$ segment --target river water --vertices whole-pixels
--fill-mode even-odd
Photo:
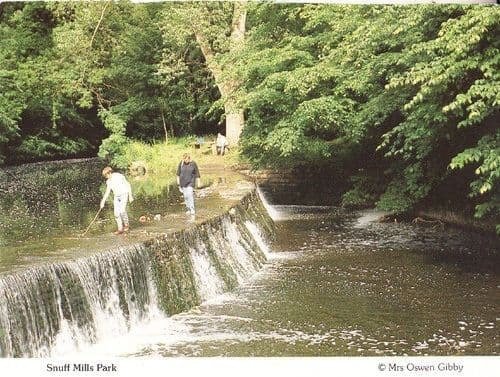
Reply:
[[[261,271],[233,291],[219,296],[187,312],[166,318],[159,310],[149,314],[149,320],[119,338],[115,335],[78,350],[75,356],[131,356],[164,357],[181,355],[192,356],[287,356],[418,355],[498,355],[500,351],[498,329],[500,317],[500,246],[498,237],[472,233],[447,227],[426,227],[410,224],[377,222],[380,212],[345,213],[334,207],[290,205],[276,205],[267,207],[276,224],[276,239],[266,242],[268,260]],[[88,238],[77,237],[89,224],[104,188],[99,173],[102,163],[92,160],[67,166],[37,164],[3,170],[0,181],[0,275],[23,269],[36,264],[57,261],[139,241],[158,230],[163,232],[188,227],[179,194],[171,191],[169,178],[155,177],[132,181],[136,199],[130,209],[133,231],[124,239],[109,234],[115,227],[109,205],[89,233]],[[219,194],[242,179],[234,174],[214,172],[209,187],[198,192],[199,213],[195,223],[201,222],[233,204],[235,199]],[[136,220],[141,215],[162,214],[162,221],[142,224]],[[216,282],[207,281],[208,286],[217,286]],[[60,356],[70,356],[64,348]]]
[[[379,223],[374,220],[378,215],[372,211],[346,215],[332,207],[273,206],[278,236],[269,246],[268,261],[260,272],[233,292],[220,296],[190,311],[167,318],[159,317],[118,341],[98,344],[83,353],[87,355],[166,357],[173,356],[291,356],[449,355],[498,355],[500,351],[498,333],[499,319],[499,238],[476,235],[455,229],[421,227],[409,224]]]

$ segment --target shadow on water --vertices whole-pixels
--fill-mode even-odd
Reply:
[[[5,170],[0,175],[0,188],[4,194],[0,200],[1,214],[0,222],[1,238],[1,246],[7,246],[28,240],[39,240],[52,235],[74,235],[82,232],[93,218],[99,207],[99,201],[105,189],[105,183],[99,173],[104,163],[94,160],[77,163],[59,164],[33,164]],[[141,215],[157,213],[165,206],[179,202],[180,195],[174,187],[171,177],[167,180],[151,176],[149,179],[131,181],[137,202],[130,209],[132,226]],[[94,232],[110,231],[114,228],[111,199],[99,218]]]
[[[366,243],[371,241],[389,248],[399,248],[403,251],[421,256],[426,264],[453,266],[463,272],[492,273],[500,274],[500,239],[494,234],[477,233],[450,226],[425,226],[406,223],[379,223],[375,220],[360,231],[359,235]]]
[[[448,264],[456,267],[465,272],[500,273],[500,240],[497,235],[467,230],[449,225],[428,226],[424,224],[402,223],[387,223],[378,221],[387,213],[382,211],[371,209],[359,211],[347,211],[335,206],[309,205],[291,205],[280,204],[271,206],[276,215],[277,221],[300,220],[300,227],[307,226],[308,219],[313,226],[317,226],[317,219],[325,217],[323,221],[328,223],[329,231],[339,232],[353,240],[353,244],[358,244],[367,246],[375,244],[390,248],[401,248],[407,252],[421,255],[428,264]],[[279,191],[273,191],[272,187],[263,188],[264,196],[280,203],[286,202],[290,198]],[[302,197],[300,192],[295,194],[294,200],[299,201]],[[311,194],[302,199],[308,201]],[[316,205],[321,202],[318,198],[315,201]]]

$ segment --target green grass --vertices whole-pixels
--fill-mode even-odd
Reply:
[[[212,146],[215,141],[215,136],[204,137],[204,141],[199,149],[195,149],[195,138],[194,136],[179,138],[171,138],[168,142],[149,144],[138,141],[132,141],[124,146],[121,156],[117,157],[115,162],[118,166],[125,167],[130,167],[136,164],[143,164],[150,173],[157,173],[163,176],[175,176],[177,167],[184,153],[189,153],[194,161],[200,166],[214,164],[222,164],[227,167],[233,166],[242,162],[238,148],[232,148],[224,157],[212,154]]]

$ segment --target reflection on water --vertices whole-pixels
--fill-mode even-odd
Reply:
[[[0,264],[4,269],[8,269],[9,264],[15,264],[21,259],[36,259],[37,255],[71,247],[78,237],[89,224],[99,208],[99,201],[105,189],[105,181],[100,174],[104,163],[95,159],[86,159],[78,162],[67,163],[63,162],[29,164],[0,170]],[[138,225],[138,219],[141,214],[156,213],[178,200],[179,195],[171,195],[170,188],[171,178],[167,181],[152,177],[144,181],[131,180],[136,200],[129,210],[132,226]],[[88,233],[88,237],[110,232],[116,227],[112,211],[112,202],[110,200]]]
[[[499,355],[498,335],[499,315],[499,239],[465,233],[461,231],[423,228],[406,224],[387,224],[359,221],[367,213],[347,216],[332,208],[319,207],[279,206],[283,220],[277,223],[277,239],[272,246],[270,262],[250,281],[231,293],[208,302],[193,310],[153,324],[142,332],[140,338],[123,341],[122,355],[151,356],[193,355],[210,356],[383,355]]]
[[[2,194],[0,198],[0,246],[7,246],[23,240],[40,238],[49,233],[56,233],[62,228],[72,228],[77,229],[85,223],[88,213],[85,209],[89,209],[94,204],[92,209],[95,215],[95,192],[99,192],[100,183],[98,172],[99,167],[96,163],[89,162],[68,166],[62,169],[60,164],[32,164],[19,167],[0,170],[0,190]]]
[[[0,189],[2,193],[0,201],[0,246],[14,245],[21,241],[41,239],[53,234],[74,233],[85,229],[96,213],[105,188],[105,181],[100,174],[104,163],[97,160],[84,160],[84,161],[67,164],[62,163],[30,164],[15,168],[0,170]],[[173,182],[171,177],[153,176],[143,180],[131,180],[134,196],[139,200],[129,208],[133,223],[138,217],[136,213],[149,213],[161,210],[169,201],[169,193]],[[112,201],[109,200],[103,214],[99,218],[95,231],[112,230],[114,226],[112,212]]]
[[[279,214],[276,241],[271,245],[269,263],[252,280],[231,293],[217,298],[189,312],[154,321],[123,339],[112,339],[112,344],[97,344],[94,349],[100,357],[112,352],[121,355],[167,356],[180,355],[280,356],[285,355],[498,355],[500,248],[498,239],[445,228],[424,228],[408,224],[386,224],[373,222],[374,213],[344,214],[332,207],[273,206]],[[83,230],[95,214],[104,185],[100,175],[101,164],[95,160],[66,167],[38,164],[2,171],[0,177],[0,270],[35,262],[42,255],[53,253],[57,261],[64,249],[74,247],[75,242],[67,237]],[[136,219],[143,214],[167,213],[169,209],[174,213],[155,228],[153,223],[144,229],[163,231],[178,222],[180,227],[186,226],[179,194],[168,187],[168,178],[152,177],[143,181],[132,181],[136,199],[131,207],[131,218]],[[199,191],[198,202],[201,220],[227,205],[232,191],[218,192],[222,185],[237,186],[229,177],[215,180],[214,186]],[[115,227],[110,205],[90,233],[89,248],[101,251],[104,246],[116,245],[123,239],[105,235]],[[127,242],[136,238],[142,224],[132,222],[134,229]]]
[[[144,177],[130,178],[135,201],[127,207],[132,231],[125,237],[115,237],[111,234],[116,228],[111,199],[85,236],[81,236],[96,214],[106,184],[100,173],[105,163],[96,159],[85,159],[78,161],[28,164],[16,167],[0,169],[0,273],[21,269],[34,264],[76,257],[143,240],[152,234],[163,233],[187,227],[181,195],[175,184],[175,177],[167,174],[151,174]],[[209,218],[234,202],[235,198],[231,191],[241,176],[215,168],[202,167],[202,182],[206,187],[196,192],[198,208],[196,222]],[[147,219],[146,223],[139,222],[141,216]]]

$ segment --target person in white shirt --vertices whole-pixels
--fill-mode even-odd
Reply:
[[[226,137],[220,133],[218,133],[216,141],[216,146],[217,154],[219,155],[223,155],[225,154],[225,150],[228,145],[228,143]]]
[[[114,215],[117,223],[118,229],[114,234],[121,234],[129,230],[129,221],[126,209],[127,201],[131,202],[134,200],[132,194],[131,187],[125,176],[117,172],[113,172],[112,168],[108,166],[103,169],[102,173],[103,177],[107,179],[106,183],[107,187],[103,197],[100,203],[100,208],[102,209],[111,191],[113,192],[114,198],[113,202],[114,204]]]

